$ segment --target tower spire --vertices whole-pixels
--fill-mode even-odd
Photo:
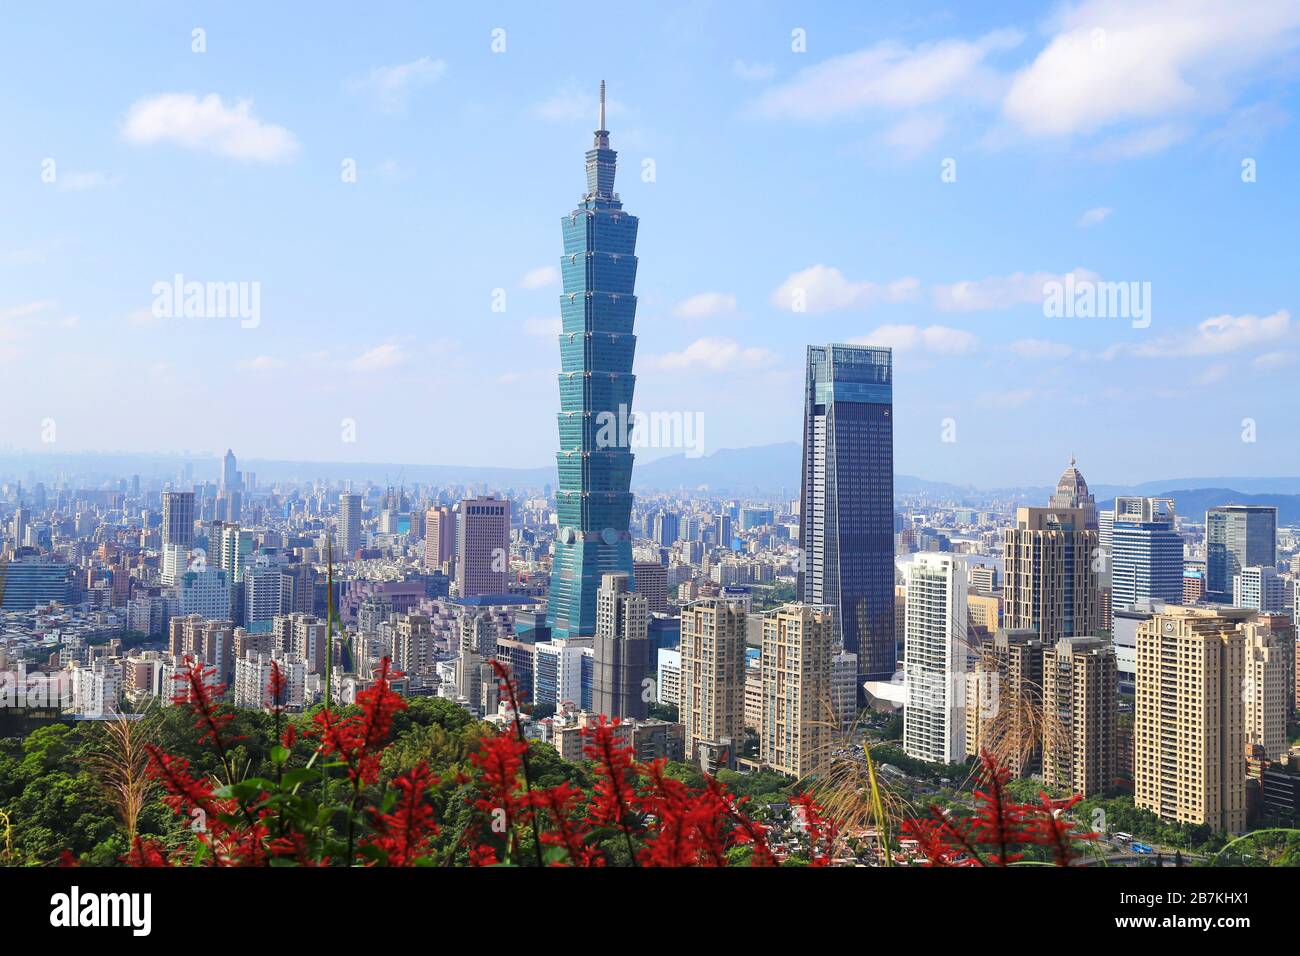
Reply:
[[[606,110],[605,81],[602,79],[600,83],[599,100],[599,131],[606,131]]]

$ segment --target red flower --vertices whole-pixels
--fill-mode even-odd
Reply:
[[[576,866],[598,866],[603,864],[603,859],[597,854],[596,849],[585,842],[588,835],[587,829],[573,811],[583,797],[582,791],[565,782],[555,787],[531,792],[532,807],[544,813],[553,825],[552,829],[542,831],[540,838],[543,845],[563,848],[567,853],[569,864]]]
[[[439,832],[426,792],[438,782],[425,763],[421,762],[404,775],[395,779],[392,784],[399,792],[398,802],[391,813],[372,812],[377,834],[365,842],[385,851],[390,866],[407,866],[427,850],[430,838]]]
[[[620,724],[617,718],[610,724],[602,714],[596,728],[582,731],[589,741],[583,747],[584,755],[594,762],[599,776],[594,789],[594,798],[589,811],[589,817],[593,823],[600,825],[614,824],[628,834],[632,826],[632,816],[637,807],[637,799],[632,748],[618,744],[614,731]]]
[[[391,731],[394,715],[407,707],[405,700],[391,690],[389,682],[389,659],[385,656],[373,685],[356,695],[363,714],[343,717],[328,709],[319,710],[314,718],[316,732],[320,735],[324,755],[337,754],[347,766],[349,778],[355,788],[376,782],[379,776],[381,745]]]
[[[165,867],[169,866],[163,853],[162,845],[156,841],[143,839],[137,834],[133,841],[130,852],[123,858],[128,866],[137,867]]]

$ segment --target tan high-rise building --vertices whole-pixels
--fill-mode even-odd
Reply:
[[[746,600],[719,597],[702,599],[685,606],[681,616],[679,717],[684,726],[685,760],[699,764],[707,770],[734,765],[736,751],[742,740],[744,720],[745,642],[748,605]]]
[[[832,691],[832,663],[835,655],[833,613],[829,607],[803,604],[790,604],[764,615],[761,656],[762,723],[760,730],[760,755],[765,764],[775,770],[799,778],[815,773],[829,756],[835,718]]]
[[[455,553],[455,538],[456,534],[455,515],[451,508],[446,506],[435,506],[427,509],[425,517],[425,542],[424,565],[427,570],[439,570],[449,572],[452,559]]]
[[[1042,762],[1044,783],[1087,797],[1099,796],[1112,788],[1117,774],[1116,730],[1117,664],[1114,648],[1109,638],[1063,638],[1053,647],[1045,648],[1043,656],[1043,699]]]
[[[1037,631],[1045,646],[1051,646],[1064,637],[1095,636],[1101,625],[1098,564],[1094,566],[1098,544],[1098,531],[1086,527],[1087,513],[1083,508],[1050,508],[1022,507],[1017,509],[1015,527],[1004,532],[1004,553],[1003,626],[1009,629],[1030,628]]]
[[[1158,614],[1137,628],[1137,662],[1134,731],[1134,780],[1136,805],[1171,821],[1208,825],[1216,830],[1238,833],[1245,829],[1245,719],[1243,693],[1245,674],[1245,634],[1238,626],[1249,613],[1228,609],[1175,607]]]
[[[1267,760],[1278,761],[1288,752],[1287,715],[1290,661],[1281,637],[1265,623],[1252,621],[1241,624],[1245,640],[1245,679],[1243,689],[1246,744],[1262,746]]]
[[[1009,630],[1003,627],[984,645],[972,679],[967,682],[966,717],[966,749],[968,755],[976,755],[987,748],[1017,777],[1037,772],[1041,761],[1040,713],[1042,705],[1043,644],[1032,629]]]

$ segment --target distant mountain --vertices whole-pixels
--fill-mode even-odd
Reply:
[[[1203,521],[1205,512],[1212,507],[1230,504],[1257,505],[1271,505],[1278,508],[1278,525],[1289,525],[1300,524],[1300,495],[1272,494],[1244,494],[1236,490],[1227,488],[1198,488],[1163,490],[1155,494],[1174,499],[1177,514],[1194,521]]]
[[[689,458],[683,454],[668,456],[634,466],[632,487],[647,490],[669,491],[692,490],[706,487],[712,492],[726,492],[738,495],[753,494],[777,494],[789,498],[798,497],[801,478],[801,446],[794,441],[739,449],[722,449],[710,455]]]

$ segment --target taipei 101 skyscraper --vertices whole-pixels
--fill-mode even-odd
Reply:
[[[624,572],[632,579],[630,522],[632,454],[628,444],[635,377],[633,373],[637,218],[624,212],[614,188],[617,153],[611,149],[605,123],[605,85],[601,81],[599,126],[586,156],[586,192],[575,210],[562,219],[563,242],[560,352],[561,356],[557,509],[558,525],[547,619],[554,638],[590,636],[596,631],[597,596],[604,573]]]

